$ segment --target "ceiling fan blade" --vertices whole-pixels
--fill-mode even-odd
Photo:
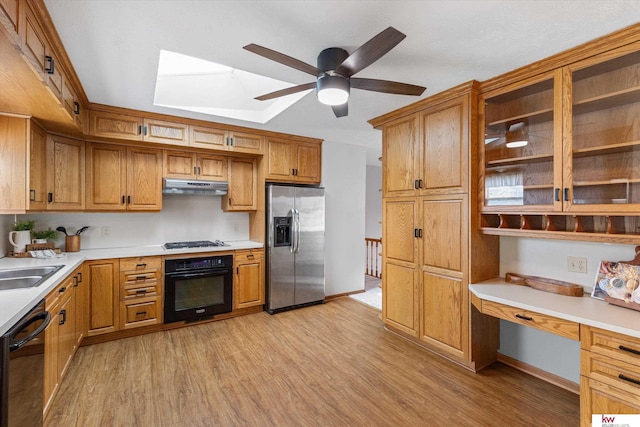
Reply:
[[[404,39],[407,36],[392,27],[389,27],[372,38],[355,51],[337,67],[335,71],[339,74],[349,77],[355,74],[373,63],[389,51]]]
[[[276,91],[263,95],[254,98],[254,99],[262,101],[271,99],[292,94],[315,88],[316,86],[316,82],[311,82],[313,83],[308,83],[287,88]]]
[[[332,109],[336,117],[343,117],[348,115],[348,103],[345,102],[344,104],[332,106]]]
[[[322,73],[318,68],[286,55],[256,44],[250,44],[243,47],[244,49],[274,61],[312,75],[316,77]]]
[[[355,88],[365,90],[379,92],[394,94],[410,95],[419,96],[426,90],[426,87],[419,86],[410,84],[384,80],[361,78],[351,78],[350,80],[351,88]]]

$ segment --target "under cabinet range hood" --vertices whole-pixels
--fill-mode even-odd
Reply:
[[[228,190],[228,182],[224,181],[213,181],[193,180],[179,179],[163,178],[163,194],[190,195],[200,195],[219,196],[226,195]]]

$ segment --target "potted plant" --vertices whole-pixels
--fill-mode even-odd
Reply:
[[[13,248],[13,253],[21,253],[26,251],[26,245],[30,243],[31,239],[30,234],[35,224],[35,220],[26,220],[17,222],[12,226],[12,230],[9,234],[9,240]]]
[[[35,225],[35,220],[25,220],[23,221],[19,221],[15,223],[12,227],[13,232],[14,231],[25,231],[29,230],[29,231],[33,229]]]
[[[58,238],[58,232],[50,228],[46,229],[47,230],[33,231],[31,233],[31,237],[35,240],[31,243],[45,243],[49,240],[54,240]]]

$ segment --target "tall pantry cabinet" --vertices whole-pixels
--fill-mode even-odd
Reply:
[[[470,305],[468,284],[497,276],[499,260],[497,236],[480,235],[478,228],[478,191],[477,82],[473,81],[369,121],[374,127],[382,130],[383,196],[383,268],[383,320],[387,328],[473,370],[477,370],[495,360],[499,332],[497,320],[480,314]]]

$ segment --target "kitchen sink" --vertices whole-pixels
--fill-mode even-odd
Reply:
[[[65,265],[59,265],[55,266],[32,267],[28,268],[0,270],[0,290],[5,290],[26,288],[38,286],[64,266]]]

